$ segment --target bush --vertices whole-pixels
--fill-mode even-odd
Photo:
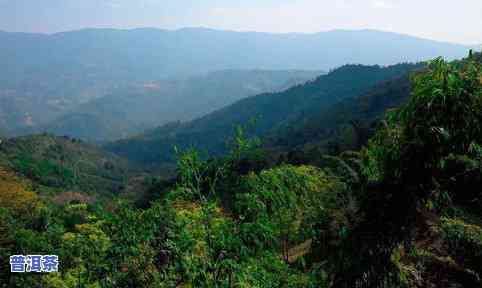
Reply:
[[[457,219],[442,218],[441,229],[442,235],[448,246],[449,253],[468,268],[473,270],[482,275],[482,228],[478,226],[469,224]]]

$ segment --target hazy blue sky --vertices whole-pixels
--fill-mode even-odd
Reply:
[[[90,27],[113,27],[117,28],[154,27],[172,29],[197,26],[244,31],[287,32],[315,32],[336,29],[357,29],[368,28],[399,32],[434,39],[471,44],[482,43],[482,0],[53,0],[0,0],[0,30],[34,32],[55,32]]]

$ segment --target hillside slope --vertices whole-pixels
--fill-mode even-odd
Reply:
[[[22,132],[48,132],[57,135],[65,135],[97,142],[117,140],[169,122],[179,120],[186,121],[205,115],[213,111],[224,107],[246,97],[262,93],[279,91],[315,78],[324,73],[317,71],[307,71],[231,70],[224,70],[193,77],[179,79],[152,81],[141,83],[134,83],[123,89],[118,89],[105,96],[98,98],[76,107],[72,110],[48,123]]]
[[[227,139],[232,135],[236,125],[245,125],[255,118],[251,135],[264,136],[302,117],[317,115],[332,105],[344,99],[352,98],[368,91],[376,83],[403,75],[419,66],[410,64],[401,64],[383,68],[378,66],[348,65],[335,70],[328,74],[319,77],[311,82],[291,88],[283,92],[262,94],[242,100],[230,106],[193,121],[185,123],[173,123],[145,133],[139,136],[122,140],[106,145],[107,150],[144,164],[153,165],[172,160],[173,145],[184,148],[192,146],[202,150],[206,150],[212,154],[218,154],[224,151]]]
[[[54,195],[58,192],[69,191],[78,191],[97,196],[111,196],[121,191],[125,179],[129,171],[128,163],[119,157],[105,152],[91,145],[83,143],[79,140],[63,137],[57,137],[44,134],[7,139],[3,140],[0,144],[0,165],[16,172],[29,179],[38,186],[41,193]]]
[[[386,112],[398,108],[408,101],[411,93],[411,84],[410,77],[422,73],[425,68],[420,67],[410,75],[406,74],[399,77],[378,83],[368,91],[353,98],[347,98],[317,114],[309,115],[303,115],[294,121],[270,134],[265,146],[286,150],[296,149],[305,151],[315,148],[324,153],[338,153],[345,150],[358,150],[364,146],[377,128],[378,120],[382,120]],[[473,53],[471,57],[474,61],[482,62],[482,53]],[[454,65],[464,65],[468,60],[464,59],[459,61],[454,61]]]
[[[266,142],[267,146],[285,149],[311,149],[316,147],[325,151],[323,152],[335,152],[330,150],[334,149],[338,151],[343,150],[356,150],[366,143],[369,137],[373,135],[375,121],[381,119],[387,110],[398,107],[409,99],[411,89],[409,76],[408,74],[400,77],[381,82],[374,86],[369,91],[354,98],[345,99],[315,115],[303,116],[283,127],[270,135]]]

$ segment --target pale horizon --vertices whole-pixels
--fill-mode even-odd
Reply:
[[[479,43],[463,43],[444,40],[434,39],[419,36],[401,32],[384,30],[369,28],[347,29],[333,29],[310,32],[299,31],[289,32],[275,32],[265,31],[243,30],[225,29],[212,27],[196,26],[190,26],[175,28],[167,28],[143,26],[141,27],[84,27],[76,29],[50,32],[20,31],[11,31],[0,29],[1,32],[12,33],[40,34],[47,35],[51,35],[89,30],[111,30],[130,31],[146,29],[151,29],[163,31],[169,31],[173,32],[192,29],[195,30],[208,30],[241,33],[256,33],[278,35],[315,35],[321,33],[325,33],[341,31],[357,32],[366,31],[374,31],[384,33],[390,33],[412,37],[432,41],[467,46],[469,47],[482,45]]]
[[[243,32],[282,33],[303,33],[308,34],[338,30],[375,30],[403,34],[426,39],[468,45],[482,45],[482,34],[479,29],[482,25],[482,1],[468,0],[446,2],[431,0],[424,1],[406,0],[367,0],[363,1],[347,0],[335,0],[328,3],[316,0],[267,0],[261,1],[247,0],[240,3],[228,3],[218,0],[206,0],[202,4],[191,0],[145,0],[134,2],[123,0],[87,0],[81,1],[49,0],[47,4],[43,1],[19,0],[14,1],[0,0],[0,30],[11,32],[44,33],[48,34],[93,28],[123,29],[154,28],[168,30],[176,30],[186,28],[202,28]]]

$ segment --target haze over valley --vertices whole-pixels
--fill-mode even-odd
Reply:
[[[463,57],[468,52],[469,46],[432,41],[399,34],[370,30],[348,31],[340,30],[310,34],[293,33],[289,34],[245,33],[196,28],[171,31],[156,29],[117,30],[113,29],[91,29],[53,34],[10,33],[0,32],[2,47],[0,62],[9,72],[0,74],[0,131],[10,136],[44,132],[76,137],[95,142],[111,141],[140,133],[147,129],[174,121],[184,121],[203,116],[243,98],[266,92],[279,91],[315,78],[323,73],[345,64],[385,65],[426,60],[441,55],[451,59]]]

